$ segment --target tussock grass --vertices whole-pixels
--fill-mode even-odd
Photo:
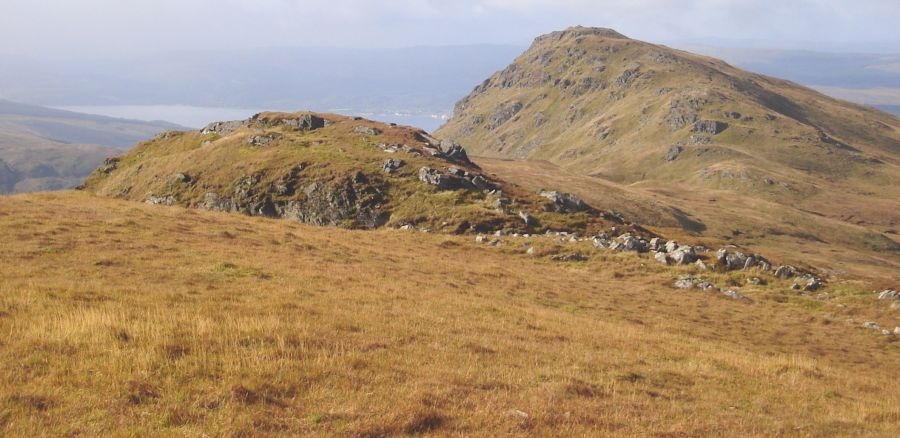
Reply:
[[[525,246],[510,241],[498,248],[476,245],[467,237],[392,231],[363,232],[309,227],[291,222],[136,204],[71,192],[0,199],[0,370],[0,431],[5,435],[219,435],[298,434],[371,436],[413,434],[512,435],[894,435],[900,426],[900,385],[893,369],[900,355],[896,344],[844,321],[869,315],[874,310],[853,303],[855,286],[846,284],[847,308],[828,302],[820,309],[765,299],[785,286],[777,282],[744,291],[756,301],[750,305],[699,292],[675,292],[670,281],[690,268],[665,268],[644,257],[593,251],[585,244],[559,247],[591,255],[587,262],[560,263],[525,254]],[[542,254],[552,252],[555,243],[534,239]]]

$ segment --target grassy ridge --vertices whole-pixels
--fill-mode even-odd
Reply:
[[[72,192],[0,199],[0,427],[4,434],[188,434],[233,435],[250,433],[379,435],[413,433],[552,435],[612,434],[811,435],[892,435],[900,425],[900,387],[893,368],[900,351],[888,338],[858,327],[860,320],[875,319],[888,326],[897,317],[853,282],[831,285],[832,301],[797,295],[780,281],[741,289],[755,301],[748,304],[698,292],[675,292],[671,281],[692,268],[666,268],[647,258],[534,239],[537,256],[526,255],[524,241],[510,239],[500,248],[476,246],[470,238],[390,230],[366,232],[314,227],[283,221],[131,203]],[[575,250],[591,255],[585,263],[552,263],[544,255]],[[709,274],[718,283],[742,283],[747,273]]]

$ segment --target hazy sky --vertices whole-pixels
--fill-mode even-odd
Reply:
[[[32,54],[42,56],[106,54],[177,49],[277,46],[297,46],[388,47],[482,43],[528,44],[536,35],[574,25],[611,27],[631,37],[662,43],[695,42],[834,50],[866,50],[900,52],[900,0],[376,0],[0,0],[0,53]]]

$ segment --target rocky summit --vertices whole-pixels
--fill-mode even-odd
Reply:
[[[507,67],[482,82],[456,104],[452,119],[435,133],[463,145],[479,164],[511,181],[538,186],[552,180],[570,182],[557,188],[576,192],[593,205],[625,205],[611,199],[624,191],[628,200],[649,199],[690,217],[674,226],[652,212],[640,213],[641,222],[650,226],[680,228],[691,233],[716,238],[725,243],[756,246],[767,252],[803,246],[807,255],[840,270],[868,271],[873,264],[895,272],[900,266],[900,247],[895,232],[900,220],[900,136],[900,119],[890,114],[834,99],[790,82],[741,70],[719,60],[632,39],[610,29],[576,27],[538,37],[530,48]],[[857,254],[840,260],[867,259],[857,267],[847,266],[829,254],[832,244]],[[495,159],[554,164],[558,169],[557,175],[529,163],[517,167]]]

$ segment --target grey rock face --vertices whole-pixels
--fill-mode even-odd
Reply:
[[[513,118],[524,106],[520,101],[513,101],[502,104],[495,108],[494,112],[489,119],[486,126],[490,130],[494,130]]]
[[[664,160],[668,162],[675,161],[683,151],[683,147],[676,145],[671,145],[664,156]]]
[[[664,118],[663,122],[668,125],[670,130],[676,131],[696,122],[699,118],[699,110],[709,102],[705,96],[694,93],[681,95],[677,97],[670,102],[670,108],[668,113]]]
[[[234,207],[231,199],[220,197],[218,193],[212,192],[208,192],[199,207],[206,210],[212,211],[229,212],[233,211]]]
[[[304,189],[307,199],[300,201],[291,201],[286,206],[276,208],[284,218],[310,224],[333,226],[350,225],[354,227],[369,228],[377,228],[383,225],[388,219],[388,215],[378,210],[380,195],[362,184],[357,177],[347,177],[327,184],[323,183],[314,183]]]
[[[713,135],[719,134],[728,128],[728,124],[723,122],[710,120],[700,120],[695,123],[693,127],[693,132],[698,133],[703,133]]]
[[[542,191],[539,195],[551,201],[546,205],[547,211],[554,211],[562,213],[578,212],[588,210],[589,208],[581,199],[574,195],[555,191]]]
[[[108,174],[116,170],[120,159],[116,157],[112,157],[110,158],[106,158],[103,163],[99,168],[100,173]],[[5,166],[6,163],[0,162],[0,166]]]
[[[285,120],[283,123],[286,125],[302,131],[310,131],[326,127],[326,120],[318,116],[307,114],[294,119]]]

